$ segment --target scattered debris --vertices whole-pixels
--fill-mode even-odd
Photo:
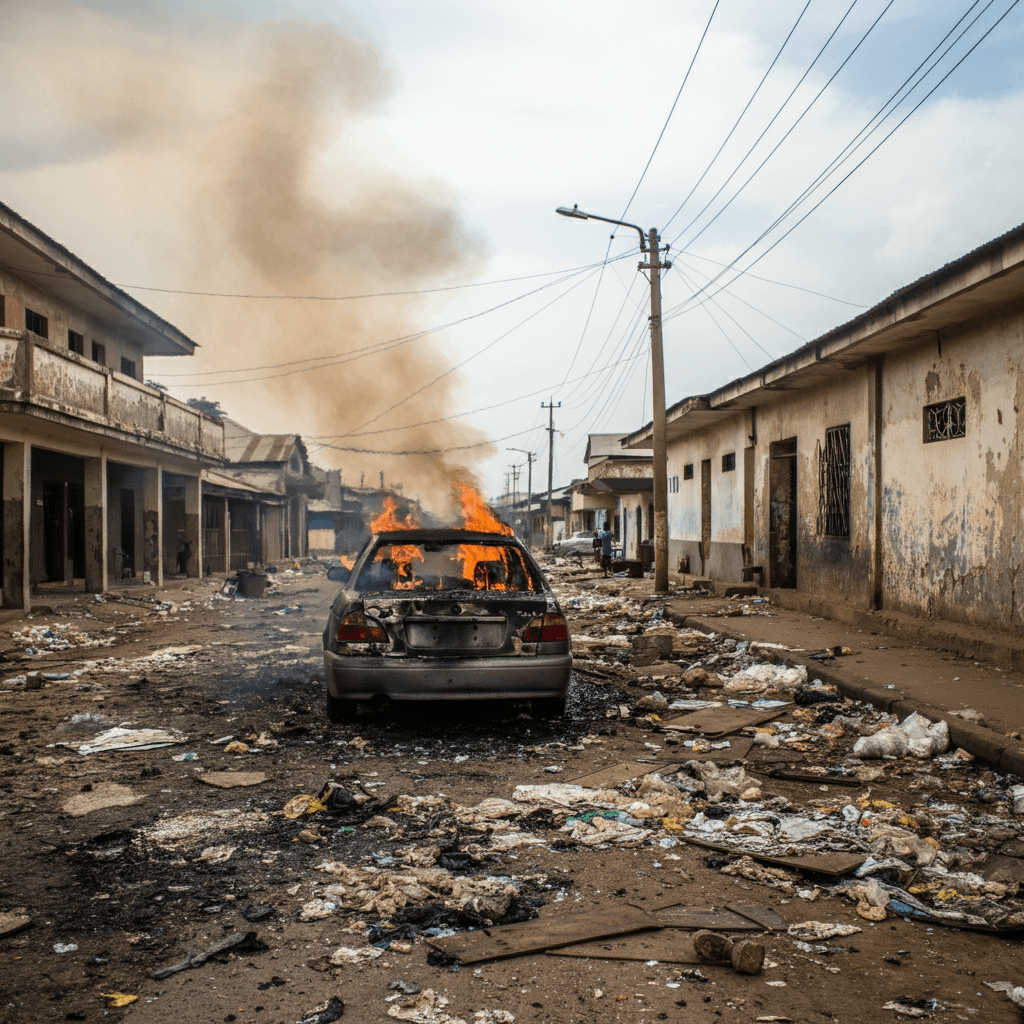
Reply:
[[[153,972],[150,976],[155,980],[161,980],[181,971],[201,966],[211,958],[227,952],[240,953],[254,953],[266,951],[268,947],[257,936],[256,931],[232,933],[203,951],[190,954],[183,960]]]

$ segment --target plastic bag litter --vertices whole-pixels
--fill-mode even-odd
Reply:
[[[1010,982],[986,982],[982,983],[991,989],[1006,994],[1011,1001],[1019,1007],[1024,1008],[1024,987],[1015,986]]]
[[[805,666],[798,666],[791,668],[769,664],[756,664],[738,672],[724,683],[724,690],[734,692],[759,692],[770,688],[779,689],[795,689],[807,682],[807,671]]]
[[[804,940],[823,940],[835,937],[847,936],[861,932],[861,928],[853,925],[838,923],[827,923],[812,920],[790,925],[787,932],[791,937]]]
[[[854,744],[853,751],[855,756],[868,759],[880,758],[885,756],[902,757],[909,754],[920,759],[926,759],[945,752],[949,745],[948,725],[943,721],[933,723],[923,716],[914,712],[895,728],[891,727],[884,728],[870,736],[863,736]]]
[[[735,795],[745,800],[760,800],[761,793],[757,781],[749,777],[742,766],[730,768],[721,768],[710,762],[691,762],[691,769],[696,772],[704,785],[710,802],[718,802],[725,793]]]
[[[88,755],[99,752],[140,751],[148,750],[184,742],[188,738],[175,730],[143,729],[128,729],[117,727],[101,733],[77,748],[80,755]]]

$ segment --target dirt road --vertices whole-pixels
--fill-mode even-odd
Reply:
[[[0,628],[7,675],[0,696],[0,935],[0,1021],[327,1022],[339,1006],[309,1017],[335,996],[345,1004],[344,1020],[575,1022],[711,1020],[875,1021],[900,1019],[887,1003],[939,1020],[1019,1021],[1020,1010],[982,982],[1024,982],[1016,939],[927,923],[896,913],[868,921],[830,879],[796,872],[724,874],[741,862],[685,841],[660,818],[638,819],[604,842],[591,818],[576,826],[548,800],[474,812],[486,800],[512,801],[518,787],[556,785],[635,758],[669,759],[684,752],[680,736],[663,731],[664,716],[621,718],[619,708],[674,685],[693,657],[672,657],[652,669],[633,664],[632,637],[662,628],[655,605],[643,602],[643,581],[605,581],[563,568],[553,574],[567,603],[580,662],[565,720],[536,722],[525,705],[409,707],[366,713],[353,726],[330,726],[325,719],[320,634],[333,587],[315,566],[277,574],[275,591],[260,601],[224,599],[215,581],[185,581],[159,596],[138,587],[97,602],[81,596]],[[875,782],[839,786],[835,776],[802,782],[768,777],[779,766],[820,769],[848,762],[853,734],[830,745],[812,736],[787,748],[752,747],[744,766],[760,784],[763,817],[833,820],[859,801],[871,815],[911,814],[922,838],[949,834],[938,808],[963,807],[961,842],[979,857],[1003,850],[1006,899],[1013,899],[1022,820],[1002,800],[1007,783],[975,765],[888,764]],[[782,930],[755,934],[766,948],[765,969],[755,976],[691,960],[688,932],[674,928],[608,940],[585,957],[540,952],[452,969],[427,940],[490,922],[561,921],[570,912],[605,910],[625,921],[640,907],[723,908],[728,902],[771,908],[790,924],[813,921],[854,926],[850,935],[801,942]],[[88,750],[112,728],[169,730],[170,745],[144,750]],[[330,780],[352,799],[345,808],[286,817],[288,801],[317,795]],[[742,805],[729,797],[698,805],[708,822],[730,823]],[[220,943],[228,947],[160,979],[152,976]],[[424,991],[412,995],[388,986],[398,979]],[[1002,803],[978,803],[978,791],[996,792]],[[785,719],[814,732],[808,716]]]

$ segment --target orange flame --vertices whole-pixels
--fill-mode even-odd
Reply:
[[[412,566],[413,559],[423,560],[422,552],[414,545],[396,545],[391,547],[391,560],[395,565],[398,578],[394,585],[394,589],[411,589],[417,586],[418,582],[414,577]],[[382,513],[369,525],[374,533],[397,530],[415,529],[411,513],[407,514],[404,522],[396,516],[397,501],[389,495],[384,497]],[[376,560],[381,560],[384,552],[378,552]]]
[[[485,501],[476,491],[464,484],[458,483],[459,495],[463,510],[466,528],[474,531],[510,535],[514,533],[511,527],[497,519]],[[486,568],[482,569],[483,580],[477,582],[475,574],[479,563],[490,565],[494,551],[478,545],[461,545],[459,550],[464,562],[463,574],[466,579],[473,580],[477,589],[506,589],[507,585],[504,581],[488,581]],[[508,569],[507,562],[505,566],[506,574]]]

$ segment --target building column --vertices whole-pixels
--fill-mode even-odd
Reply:
[[[85,542],[85,591],[89,593],[104,593],[109,584],[107,551],[108,547],[107,512],[107,461],[105,456],[84,459],[84,520]]]
[[[187,563],[187,576],[202,576],[201,488],[201,477],[184,477],[185,512],[184,539],[190,550],[190,556]]]
[[[231,570],[231,525],[229,499],[225,496],[223,499],[223,517],[222,521],[223,539],[223,550],[224,554],[223,559],[222,571],[229,574]]]
[[[143,478],[142,496],[143,506],[143,570],[150,572],[150,580],[158,587],[163,587],[163,509],[162,494],[163,490],[162,471],[160,467],[142,470]]]
[[[28,610],[31,606],[30,540],[31,508],[31,445],[24,443],[6,443],[3,450],[3,564],[2,571],[3,603],[5,607],[23,608]]]

